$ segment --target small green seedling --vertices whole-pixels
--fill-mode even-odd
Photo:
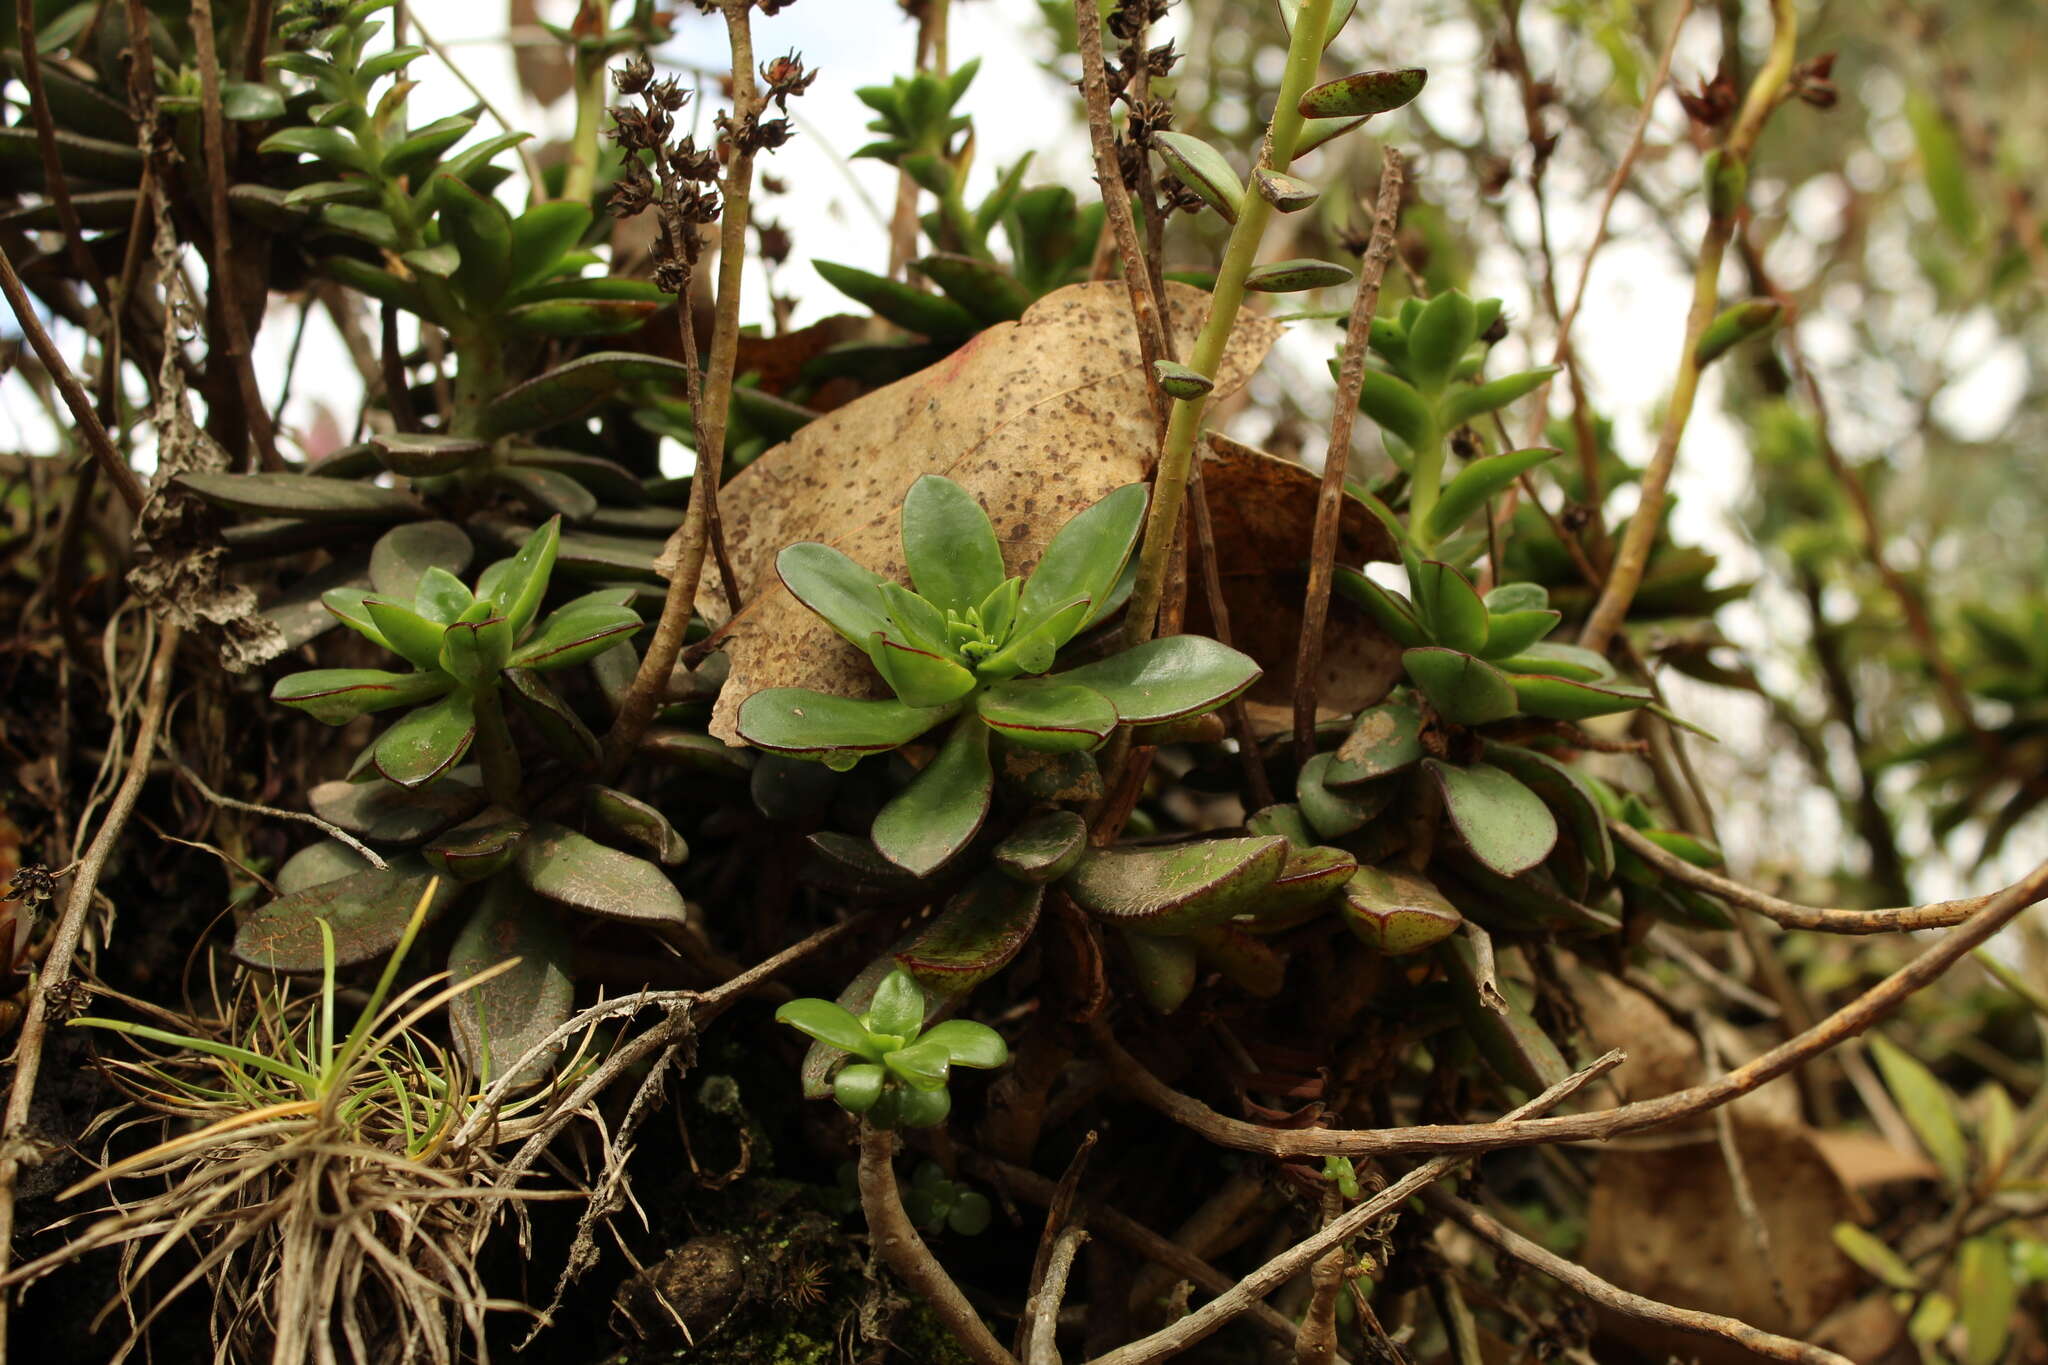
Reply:
[[[932,1127],[943,1122],[952,1108],[947,1085],[953,1066],[993,1069],[1008,1062],[1007,1046],[997,1031],[976,1022],[955,1019],[924,1028],[925,994],[906,971],[895,970],[882,980],[867,1011],[857,1016],[834,1002],[810,997],[790,1001],[777,1010],[776,1019],[855,1059],[840,1067],[833,1081],[833,1097],[842,1108],[881,1128]]]

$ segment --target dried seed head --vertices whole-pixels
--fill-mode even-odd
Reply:
[[[786,113],[788,98],[805,94],[818,75],[817,71],[807,71],[799,53],[792,51],[761,67],[761,77],[768,87],[766,98]]]
[[[652,79],[654,70],[651,60],[644,53],[637,54],[613,72],[614,87],[623,95],[636,95],[645,90]]]

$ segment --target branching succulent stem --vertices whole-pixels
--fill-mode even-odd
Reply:
[[[1154,494],[1140,552],[1139,567],[1124,626],[1126,647],[1142,643],[1153,636],[1174,539],[1180,525],[1195,446],[1207,405],[1206,397],[1174,402],[1154,480]],[[1255,263],[1272,207],[1248,181],[1215,283],[1208,316],[1187,363],[1200,374],[1214,380],[1245,295],[1245,281]],[[1332,0],[1303,0],[1296,22],[1274,112],[1258,164],[1283,173],[1291,163],[1304,119],[1298,107],[1318,68]],[[1105,192],[1121,193],[1121,183],[1105,187]]]
[[[1603,653],[1623,624],[1639,587],[1662,520],[1664,499],[1697,394],[1702,369],[1697,344],[1718,310],[1720,269],[1741,210],[1739,194],[1726,203],[1714,203],[1694,277],[1694,291],[1679,366],[1656,451],[1642,479],[1639,509],[1630,521],[1600,595],[1579,639],[1580,646]],[[1798,15],[1795,0],[1773,0],[1775,31],[1769,56],[1754,78],[1722,152],[1724,170],[1744,178],[1762,127],[1794,72],[1798,34]]]

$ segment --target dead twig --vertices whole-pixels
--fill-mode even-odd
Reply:
[[[861,1121],[858,1181],[870,1239],[878,1257],[925,1303],[963,1349],[980,1365],[1019,1365],[1016,1359],[992,1334],[985,1323],[923,1241],[903,1207],[893,1168],[895,1133]]]
[[[1220,1145],[1277,1157],[1339,1155],[1357,1158],[1412,1153],[1474,1152],[1576,1141],[1599,1141],[1695,1118],[1752,1091],[1869,1029],[2048,893],[2048,863],[2041,864],[2023,880],[1990,897],[1972,917],[1886,979],[1808,1029],[1713,1080],[1660,1097],[1584,1114],[1488,1124],[1432,1124],[1380,1130],[1271,1129],[1225,1116],[1161,1082],[1098,1028],[1097,1039],[1113,1071],[1134,1096]]]
[[[150,769],[159,730],[166,712],[181,629],[173,620],[160,622],[143,706],[125,772],[96,833],[74,871],[71,884],[23,1018],[15,1054],[15,1070],[0,1128],[0,1275],[5,1273],[10,1252],[15,1209],[14,1194],[21,1167],[37,1159],[35,1146],[26,1129],[38,1080],[45,1038],[53,1010],[61,1012],[71,983],[73,962],[103,870],[135,806]],[[10,1296],[0,1292],[0,1365],[5,1362]]]
[[[1853,1365],[1845,1358],[1824,1349],[1766,1332],[1735,1319],[1692,1309],[1679,1308],[1624,1291],[1500,1224],[1496,1220],[1442,1190],[1426,1189],[1421,1193],[1426,1204],[1490,1245],[1559,1282],[1581,1296],[1614,1312],[1682,1331],[1727,1340],[1763,1358],[1803,1365]]]
[[[1328,1224],[1318,1232],[1265,1263],[1204,1306],[1158,1332],[1092,1360],[1088,1365],[1143,1365],[1172,1358],[1223,1327],[1334,1248],[1339,1248],[1386,1214],[1462,1165],[1460,1156],[1439,1156],[1421,1165]],[[1550,1088],[1490,1126],[1507,1127],[1528,1114],[1542,1114],[1624,1060],[1626,1055],[1616,1050]]]
[[[1772,896],[1678,858],[1624,823],[1612,822],[1609,827],[1615,838],[1661,873],[1692,888],[1771,919],[1787,929],[1855,935],[1916,931],[1959,926],[2027,882],[1991,894],[1914,906],[1865,910],[1809,907]],[[2048,896],[2048,885],[2035,890],[2034,900]]]
[[[1316,678],[1321,665],[1351,446],[1370,333],[1385,270],[1392,254],[1405,166],[1400,151],[1386,144],[1369,244],[1362,260],[1360,280],[1347,326],[1330,440],[1326,451],[1313,527],[1309,579],[1304,601],[1303,628],[1295,662],[1294,751],[1297,765],[1305,765],[1315,752]]]

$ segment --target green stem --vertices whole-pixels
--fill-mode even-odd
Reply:
[[[509,809],[518,810],[521,781],[521,764],[507,726],[497,683],[495,678],[490,684],[476,689],[473,696],[477,730],[474,745],[482,770],[485,788],[494,802]]]
[[[606,69],[601,54],[579,51],[575,64],[575,99],[576,119],[565,170],[562,198],[571,203],[588,203],[594,191],[605,90]]]
[[[1195,443],[1207,405],[1206,398],[1175,400],[1154,478],[1154,491],[1140,554],[1138,571],[1125,622],[1125,646],[1143,643],[1154,631],[1172,545],[1180,524]],[[1187,363],[1207,378],[1215,378],[1244,297],[1246,279],[1255,262],[1273,208],[1248,181],[1213,289],[1210,311]],[[1286,67],[1258,165],[1284,172],[1291,163],[1304,119],[1297,104],[1312,83],[1318,67],[1332,0],[1303,0],[1294,28]]]
[[[1408,513],[1409,533],[1419,552],[1426,552],[1434,541],[1427,528],[1428,518],[1440,495],[1442,470],[1445,462],[1445,449],[1442,435],[1432,431],[1431,438],[1423,447],[1412,452],[1411,479]]]
[[[1603,589],[1579,637],[1580,646],[1603,653],[1623,624],[1641,582],[1662,519],[1665,494],[1697,393],[1701,372],[1697,352],[1699,339],[1718,311],[1720,268],[1740,212],[1740,203],[1716,204],[1704,237],[1694,281],[1694,294],[1679,365],[1658,446],[1643,477],[1638,511],[1631,519]],[[1772,0],[1776,27],[1770,55],[1752,82],[1736,122],[1722,151],[1724,164],[1746,181],[1748,164],[1764,122],[1783,94],[1797,59],[1798,18],[1795,0]]]

